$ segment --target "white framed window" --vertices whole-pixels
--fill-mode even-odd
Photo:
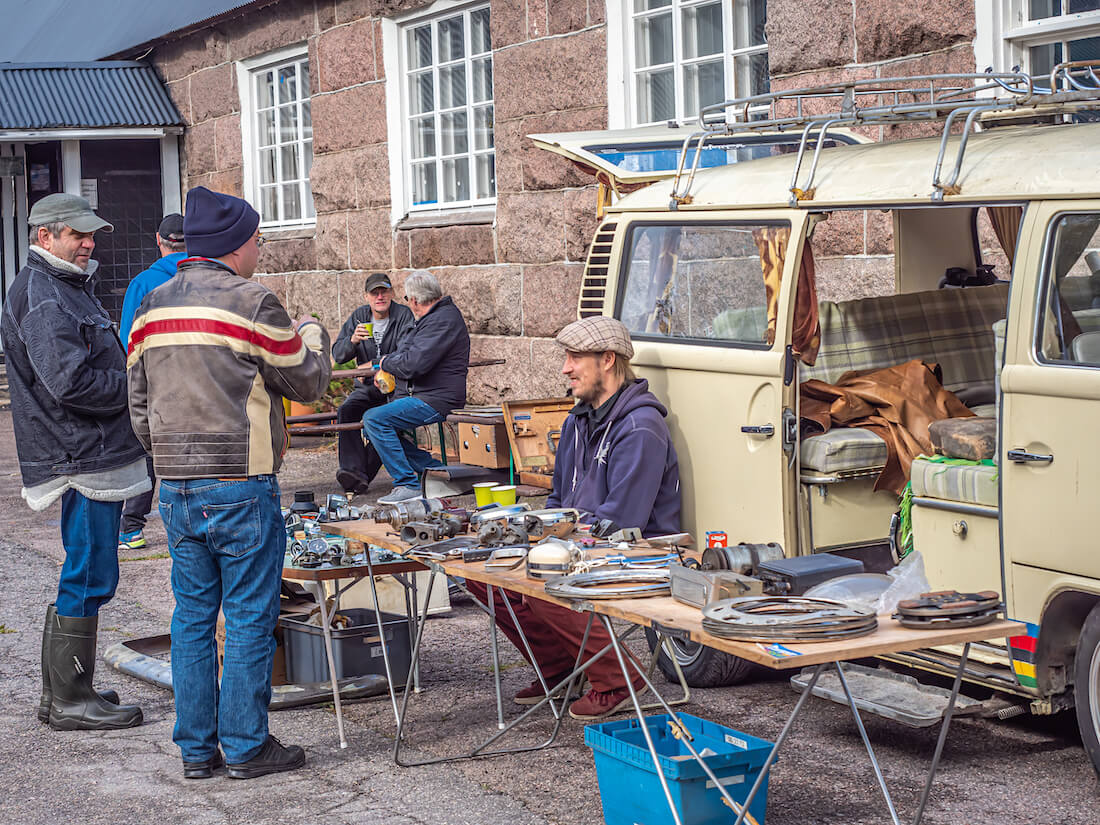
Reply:
[[[610,114],[615,126],[637,126],[674,120],[681,123],[697,117],[702,107],[729,99],[767,92],[770,88],[766,34],[766,0],[620,0],[608,4],[609,74],[610,101],[623,100],[623,112]]]
[[[1054,66],[1065,61],[1100,59],[1100,0],[993,0],[993,2],[977,4],[977,32],[975,48],[978,70],[991,65],[996,71],[1007,71],[1017,66],[1033,75],[1048,75]]]
[[[387,105],[394,221],[408,213],[443,212],[495,205],[496,193],[492,46],[490,30],[490,8],[488,4],[463,4],[449,0],[438,0],[420,13],[382,22],[387,82]]]
[[[260,213],[262,228],[276,229],[315,224],[316,218],[309,178],[313,155],[313,134],[311,116],[311,88],[307,50],[303,45],[282,50],[251,60],[238,63],[238,82],[241,98],[245,193]]]

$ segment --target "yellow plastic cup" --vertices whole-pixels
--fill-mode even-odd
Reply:
[[[368,336],[373,336],[373,322],[368,322],[361,325],[365,331]]]
[[[500,505],[512,505],[516,503],[516,487],[513,485],[504,485],[500,486],[495,486],[491,488],[491,493],[492,501]]]
[[[476,501],[476,505],[479,507],[493,503],[492,489],[497,486],[496,482],[484,482],[475,484],[473,486]]]

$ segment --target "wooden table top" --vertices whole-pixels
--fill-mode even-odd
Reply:
[[[579,602],[554,598],[545,593],[543,581],[527,578],[522,565],[514,570],[486,569],[483,562],[465,563],[459,559],[427,562],[441,568],[448,574],[505,588],[521,594],[580,611],[588,610],[648,627],[658,624],[687,636],[693,641],[774,669],[782,670],[938,646],[1001,638],[1025,633],[1025,624],[1016,621],[999,620],[975,627],[927,630],[905,628],[887,615],[880,616],[878,629],[871,634],[851,639],[798,644],[785,642],[780,646],[791,654],[769,652],[772,644],[735,641],[713,636],[702,629],[700,608],[676,601],[669,596],[619,599],[595,599]],[[407,547],[388,525],[363,520],[328,524],[326,529],[396,552],[405,552]]]

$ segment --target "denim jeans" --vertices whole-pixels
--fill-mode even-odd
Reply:
[[[70,488],[61,497],[61,536],[66,555],[59,581],[55,608],[61,616],[76,617],[88,617],[97,615],[101,607],[113,598],[119,581],[118,544],[118,529],[123,501],[109,502],[93,500]]]
[[[398,435],[399,431],[442,421],[445,417],[425,402],[409,395],[369,410],[363,416],[364,431],[391,476],[395,487],[401,486],[414,488],[419,486],[419,474],[429,467],[440,466],[441,462]]]
[[[171,665],[177,717],[173,737],[187,763],[212,757],[220,741],[227,763],[242,763],[255,755],[268,736],[268,709],[286,534],[280,510],[279,486],[274,475],[261,475],[242,480],[161,480],[160,511],[166,529],[172,561],[171,581],[176,603],[171,625]],[[217,675],[215,629],[220,606],[225,616],[226,635],[220,690]]]

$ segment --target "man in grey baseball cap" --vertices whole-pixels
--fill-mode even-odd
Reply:
[[[134,435],[128,412],[125,354],[108,315],[92,290],[94,232],[113,230],[82,197],[55,193],[35,203],[30,212],[30,246],[26,264],[10,286],[0,320],[24,499],[37,512],[61,499],[60,530],[65,553],[55,602],[47,607],[42,649],[42,693],[37,718],[58,730],[127,728],[142,723],[142,712],[137,706],[121,705],[114,691],[98,692],[93,688],[99,610],[113,597],[119,580],[117,536],[123,501],[150,488],[143,449]]]

